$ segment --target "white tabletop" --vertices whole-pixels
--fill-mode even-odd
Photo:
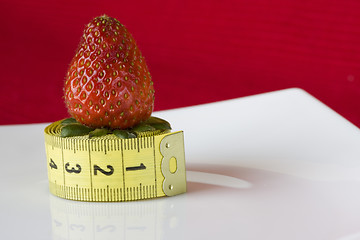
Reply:
[[[303,240],[322,239],[351,240],[360,239],[360,130],[323,104],[299,88],[274,92],[210,104],[153,113],[172,122],[174,130],[184,130],[187,168],[187,194],[144,201],[112,203],[95,203],[71,201],[52,196],[48,190],[47,173],[43,131],[46,124],[0,126],[1,165],[0,184],[0,230],[2,239],[87,239],[237,239],[281,239]]]

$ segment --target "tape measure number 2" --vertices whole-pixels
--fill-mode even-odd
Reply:
[[[167,133],[151,136],[126,139],[121,139],[111,135],[104,138],[93,138],[79,137],[63,138],[49,134],[45,132],[45,141],[48,164],[48,172],[50,192],[57,196],[68,199],[84,201],[127,201],[177,195],[186,191],[186,181],[183,131]]]

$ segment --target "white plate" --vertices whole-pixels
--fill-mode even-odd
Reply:
[[[66,200],[50,195],[48,188],[43,134],[44,124],[0,126],[1,165],[0,184],[0,227],[2,239],[192,239],[302,239],[325,239],[348,240],[360,239],[360,130],[301,89],[290,89],[280,91],[227,101],[153,113],[170,121],[175,129],[184,129],[187,167],[188,193],[179,196],[143,201],[119,203],[91,203]]]

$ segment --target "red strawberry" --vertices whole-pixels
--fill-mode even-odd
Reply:
[[[131,127],[148,119],[153,111],[154,101],[154,92],[153,83],[145,61],[132,36],[122,24],[117,20],[105,15],[93,19],[86,27],[75,56],[72,60],[66,78],[64,90],[65,100],[69,113],[79,122],[92,128],[107,127],[114,129],[119,128],[123,129]]]

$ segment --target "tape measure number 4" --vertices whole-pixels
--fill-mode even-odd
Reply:
[[[84,201],[127,201],[177,195],[186,191],[186,181],[183,131],[167,133],[150,136],[126,139],[120,139],[113,135],[100,138],[77,137],[63,138],[47,133],[45,128],[45,141],[48,164],[48,172],[50,192],[57,196],[68,199]]]

